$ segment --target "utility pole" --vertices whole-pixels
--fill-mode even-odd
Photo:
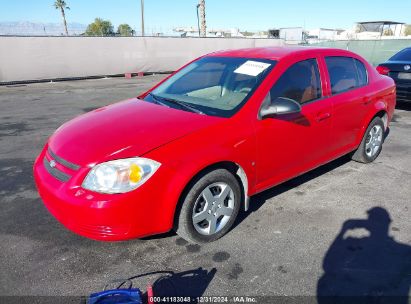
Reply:
[[[141,35],[144,36],[145,36],[144,23],[144,0],[140,0],[141,2]]]
[[[201,36],[200,23],[199,14],[199,10],[200,4],[197,4],[196,7],[197,20],[198,30],[198,34],[200,38]]]
[[[201,20],[200,35],[202,37],[206,37],[206,22],[205,5],[205,0],[199,0],[200,19]]]

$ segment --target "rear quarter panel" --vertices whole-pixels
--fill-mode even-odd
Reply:
[[[369,124],[372,120],[378,113],[384,111],[387,115],[386,128],[388,127],[391,121],[394,114],[396,103],[396,89],[394,81],[389,77],[381,75],[371,66],[369,72],[369,77],[368,94],[372,96],[372,101],[369,105],[367,109],[367,114],[364,119],[361,123],[361,129],[357,137],[356,141],[356,145],[359,145]]]

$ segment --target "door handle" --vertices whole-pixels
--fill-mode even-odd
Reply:
[[[331,113],[327,112],[325,113],[321,113],[316,116],[316,120],[319,122],[320,122],[331,117]]]

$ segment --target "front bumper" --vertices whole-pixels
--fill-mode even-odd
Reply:
[[[158,185],[153,177],[140,188],[128,193],[120,194],[100,194],[81,188],[81,182],[90,168],[81,168],[76,172],[65,171],[66,175],[70,176],[68,181],[63,181],[54,176],[46,164],[51,160],[46,147],[39,156],[34,165],[34,176],[38,191],[46,207],[62,224],[75,233],[95,240],[114,241],[141,237],[166,232],[171,229],[173,215],[162,213],[161,208],[164,202]]]

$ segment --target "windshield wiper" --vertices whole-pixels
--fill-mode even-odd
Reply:
[[[154,98],[156,98],[156,100],[161,99],[166,101],[172,103],[179,105],[179,106],[188,110],[195,113],[204,115],[205,113],[191,106],[184,102],[170,98],[162,97],[163,96],[153,95],[151,92],[150,95]]]
[[[161,101],[160,102],[160,98],[152,93],[151,92],[147,95],[150,95],[153,99],[154,102],[161,105],[169,108],[169,106]]]

